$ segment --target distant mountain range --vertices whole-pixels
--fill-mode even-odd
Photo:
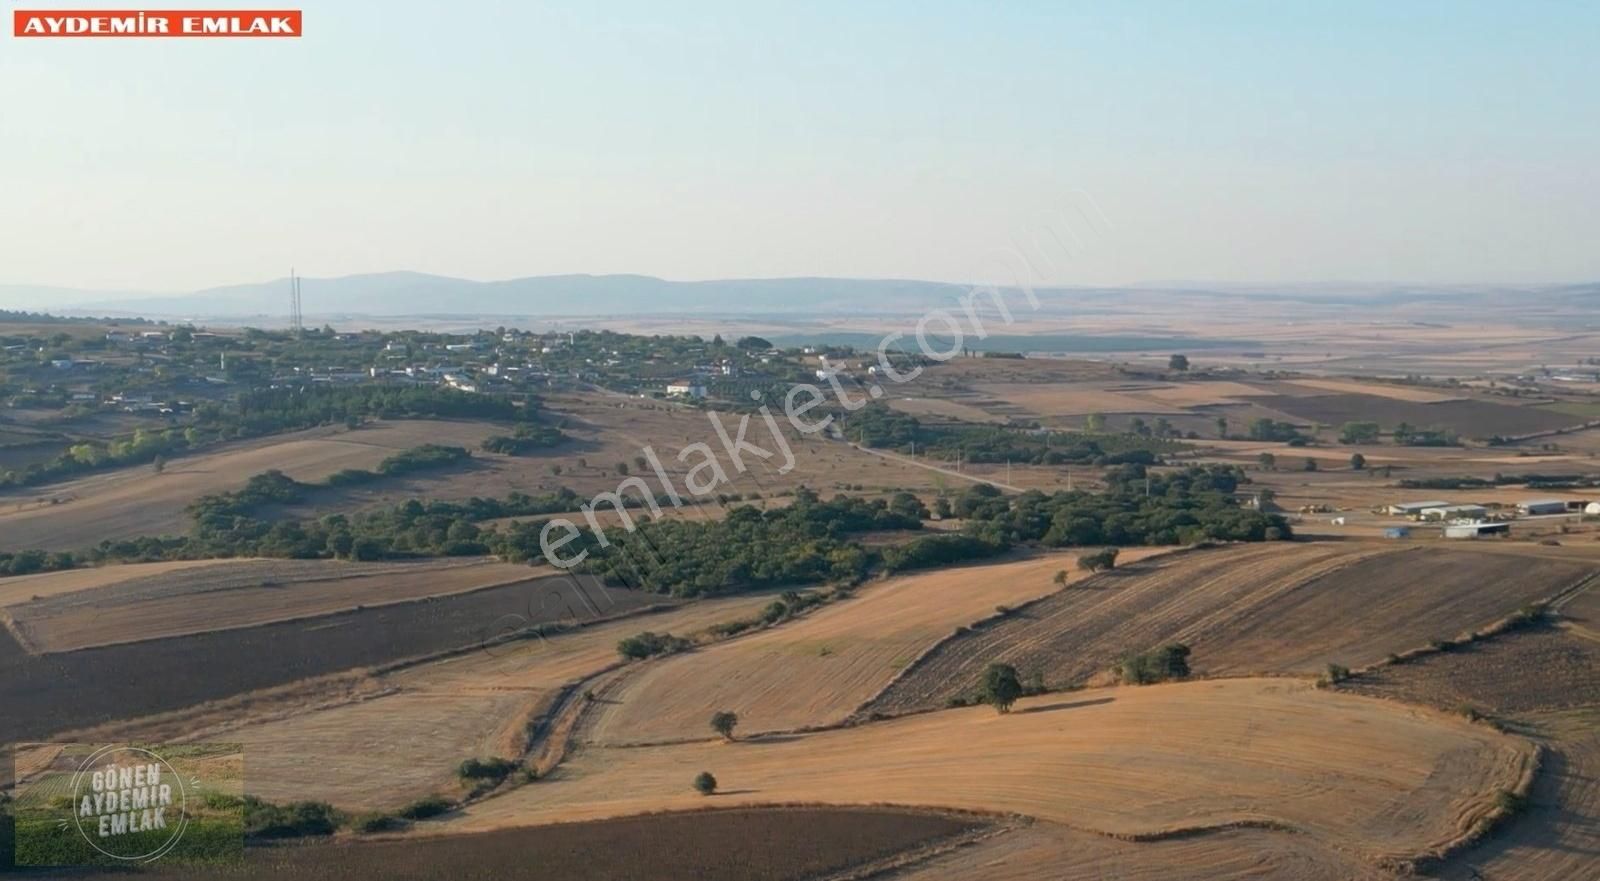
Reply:
[[[671,281],[643,275],[558,275],[482,281],[403,271],[324,278],[302,278],[303,308],[306,316],[483,316],[532,317],[645,315],[834,315],[904,313],[951,305],[969,286],[926,281],[823,278],[802,278]],[[1070,309],[1079,313],[1144,305],[1166,307],[1263,298],[1333,308],[1345,303],[1372,309],[1432,308],[1560,311],[1600,307],[1600,284],[1423,286],[1358,283],[1255,285],[1179,281],[1126,286],[1039,289],[1047,310]],[[280,318],[288,312],[289,282],[286,277],[263,282],[225,286],[185,293],[83,290],[45,286],[0,285],[0,308],[103,315],[136,315],[163,318]]]
[[[682,313],[782,313],[823,310],[834,313],[891,311],[954,298],[967,288],[937,282],[806,278],[693,281],[672,281],[641,275],[555,275],[487,282],[404,271],[325,278],[302,278],[303,311],[310,315],[492,315],[523,316]],[[284,314],[288,310],[290,280],[286,277],[264,282],[225,286],[181,294],[85,291],[59,288],[0,285],[0,308],[52,309],[103,314],[231,318]]]

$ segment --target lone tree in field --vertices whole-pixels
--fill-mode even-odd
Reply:
[[[710,727],[726,740],[731,742],[734,738],[734,731],[739,721],[736,713],[729,711],[719,711],[713,715],[710,721]]]
[[[1190,367],[1189,359],[1184,354],[1172,354],[1169,359],[1169,369],[1176,371],[1188,371]]]
[[[702,771],[694,778],[693,787],[701,794],[705,796],[709,796],[715,793],[718,783],[715,777],[708,771]]]
[[[1352,470],[1364,470],[1366,466],[1366,461],[1364,455],[1358,452],[1351,455],[1349,462]]]
[[[983,692],[985,698],[1000,714],[1008,713],[1015,702],[1023,694],[1023,686],[1014,667],[1001,663],[994,663],[987,668],[984,679]]]
[[[1069,576],[1066,570],[1058,570],[1053,577],[1053,582],[1055,585],[1062,586],[1066,584],[1069,579]]]

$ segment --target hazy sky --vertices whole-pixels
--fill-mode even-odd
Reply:
[[[22,40],[0,35],[0,282],[173,290],[301,273],[330,275],[404,268],[485,279],[561,272],[637,272],[675,278],[816,275],[974,280],[984,256],[1085,192],[1114,224],[1048,281],[1101,284],[1165,279],[1479,281],[1600,280],[1600,3],[1420,2],[681,3],[403,2],[399,0],[304,0],[306,38],[299,40]],[[156,5],[222,8],[227,0]],[[86,4],[28,0],[28,9]]]

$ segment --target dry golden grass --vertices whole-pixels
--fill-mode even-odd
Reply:
[[[618,663],[617,641],[645,630],[687,635],[719,622],[751,615],[771,597],[757,596],[699,602],[677,609],[592,625],[575,631],[458,656],[375,677],[367,686],[368,698],[324,707],[313,703],[261,719],[203,729],[196,737],[243,742],[250,764],[248,791],[268,799],[321,798],[344,808],[393,808],[434,791],[454,792],[456,764],[469,757],[514,757],[521,748],[524,723],[552,701],[562,687]]]
[[[931,417],[957,420],[975,423],[1004,423],[1008,421],[1005,417],[992,414],[972,404],[946,398],[912,397],[895,397],[889,401],[889,406],[894,410],[920,417]]]
[[[56,596],[114,585],[135,578],[174,573],[187,569],[217,565],[215,560],[196,560],[118,565],[12,577],[0,579],[0,608]]]
[[[1593,706],[1582,709],[1529,715],[1519,720],[1540,735],[1545,749],[1539,776],[1530,795],[1531,808],[1503,831],[1453,858],[1437,875],[1450,881],[1481,881],[1485,879],[1516,879],[1520,881],[1569,881],[1593,878],[1600,863],[1600,707]]]
[[[976,386],[986,397],[992,397],[1019,407],[1039,417],[1078,416],[1094,413],[1107,414],[1140,414],[1173,415],[1185,412],[1181,407],[1146,398],[1136,393],[1117,391],[1095,386],[1034,383],[988,383]]]
[[[402,420],[376,423],[356,431],[322,428],[229,445],[207,453],[173,459],[159,475],[148,465],[113,470],[0,498],[0,540],[5,548],[81,549],[109,539],[185,532],[189,526],[183,510],[199,496],[238,488],[252,475],[275,468],[301,481],[317,481],[346,468],[371,468],[395,452],[426,443],[460,444],[473,448],[499,429],[485,423]],[[37,498],[60,499],[56,504],[35,504]]]
[[[326,560],[268,560],[212,561],[178,568],[156,563],[89,570],[99,575],[125,573],[121,581],[102,581],[99,586],[12,606],[9,612],[25,643],[36,651],[59,652],[99,645],[249,626],[435,596],[444,596],[537,578],[555,570],[484,560],[442,560],[400,563],[354,563]],[[75,571],[53,575],[60,582],[72,583]]]
[[[996,615],[996,606],[1014,606],[1058,590],[1052,578],[1059,570],[1079,579],[1075,554],[1057,554],[1014,562],[958,567],[896,578],[867,586],[855,598],[832,605],[793,623],[643,666],[603,692],[604,701],[586,724],[586,739],[609,744],[658,742],[712,737],[707,720],[721,709],[737,712],[744,733],[791,730],[840,723],[954,628]],[[1142,549],[1131,557],[1157,552]]]
[[[723,789],[717,804],[800,802],[847,804],[875,802],[1019,813],[1117,836],[1156,836],[1242,824],[1290,828],[1373,861],[1408,859],[1448,847],[1491,812],[1494,792],[1519,785],[1534,758],[1531,745],[1481,726],[1388,702],[1321,692],[1306,684],[1282,680],[1225,680],[1047,696],[1022,702],[1009,716],[981,706],[765,741],[586,749],[546,781],[472,807],[437,830],[460,831],[688,808],[706,803],[688,784],[701,769],[715,773]]]

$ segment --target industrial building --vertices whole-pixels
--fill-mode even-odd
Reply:
[[[1444,507],[1450,505],[1448,501],[1434,500],[1432,501],[1410,502],[1392,504],[1388,506],[1387,513],[1393,515],[1414,516],[1429,508]]]
[[[1454,520],[1458,519],[1475,520],[1482,518],[1487,515],[1487,508],[1477,505],[1457,504],[1426,508],[1420,512],[1421,519],[1435,521]]]
[[[1556,514],[1563,514],[1567,512],[1567,507],[1565,501],[1560,499],[1538,499],[1519,502],[1517,506],[1519,513],[1525,516],[1534,516]]]
[[[1488,523],[1484,522],[1466,524],[1450,525],[1444,526],[1443,537],[1447,539],[1474,539],[1485,536],[1509,535],[1511,524],[1503,522]]]

